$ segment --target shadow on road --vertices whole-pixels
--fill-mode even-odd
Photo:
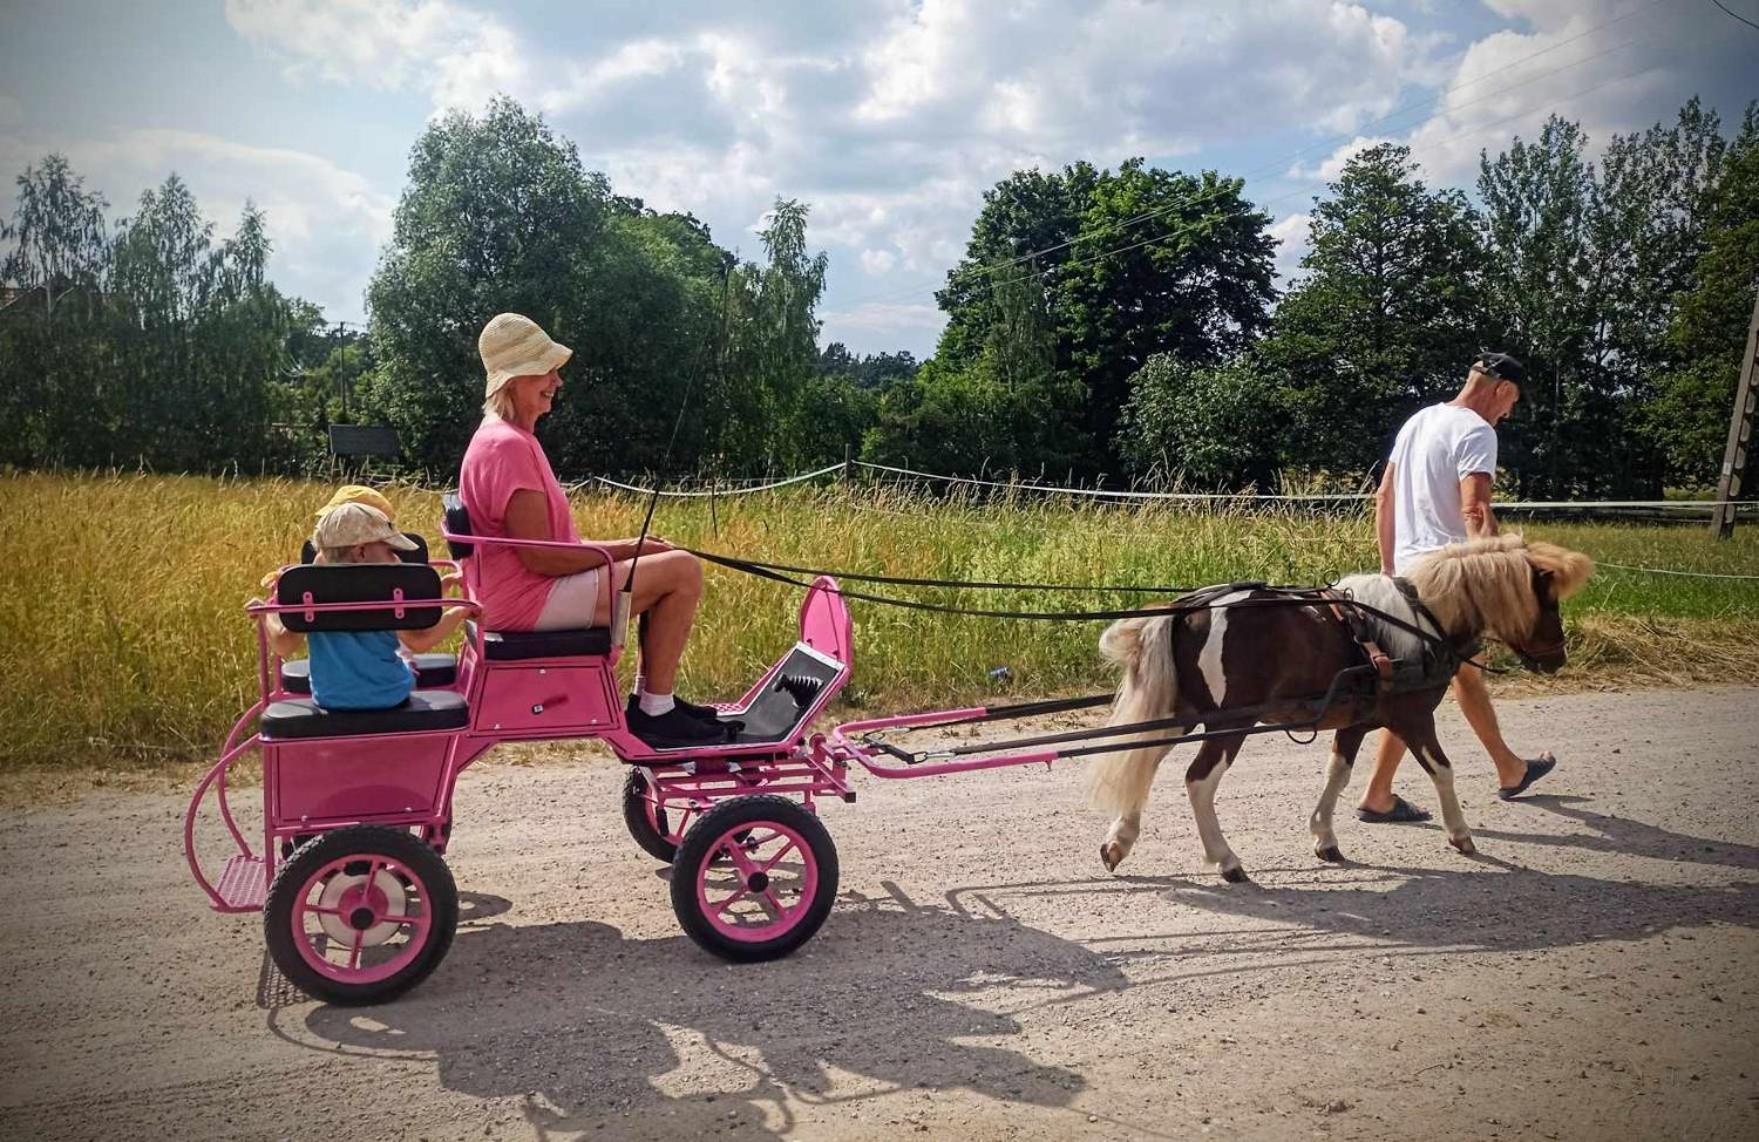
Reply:
[[[1629,818],[1599,813],[1577,806],[1592,799],[1565,795],[1529,795],[1519,803],[1581,824],[1595,831],[1590,836],[1578,833],[1555,834],[1483,830],[1474,830],[1474,835],[1535,845],[1574,848],[1580,850],[1759,871],[1759,847],[1678,833]]]
[[[1378,948],[1535,951],[1610,940],[1642,939],[1663,931],[1719,924],[1759,927],[1759,880],[1734,880],[1718,885],[1685,885],[1609,879],[1517,867],[1494,857],[1482,856],[1449,869],[1403,867],[1352,862],[1336,869],[1307,865],[1321,882],[1305,886],[1229,885],[1212,875],[1117,877],[1109,881],[1079,881],[969,887],[948,894],[955,906],[963,897],[1044,896],[1101,892],[1150,895],[1206,911],[1319,934],[1353,935],[1376,941]],[[1575,797],[1533,797],[1530,805],[1592,827],[1591,835],[1476,831],[1475,835],[1522,843],[1741,869],[1759,869],[1759,847],[1677,833],[1638,821],[1577,808]],[[1140,937],[1144,943],[1190,937],[1191,932]],[[1301,952],[1340,950],[1349,945],[1299,945]]]
[[[449,960],[420,990],[391,1005],[368,1009],[314,1008],[295,1040],[317,1047],[434,1060],[443,1087],[475,1098],[520,1100],[537,1135],[609,1125],[622,1134],[787,1133],[795,1127],[794,1105],[854,1102],[897,1091],[969,1091],[1001,1102],[1068,1109],[1087,1086],[1080,1075],[992,1041],[1021,1033],[1020,1014],[1135,986],[1377,955],[1427,955],[1457,950],[1538,951],[1718,924],[1759,927],[1759,880],[1712,886],[1671,885],[1533,870],[1482,857],[1447,869],[1365,865],[1301,867],[1320,879],[1297,886],[1228,885],[1213,876],[1121,877],[977,885],[951,889],[945,906],[919,907],[898,894],[873,900],[847,893],[822,934],[800,954],[771,964],[727,965],[680,937],[637,941],[600,922],[511,925],[495,920],[509,905],[495,897],[474,897]],[[1759,850],[1580,809],[1573,798],[1548,797],[1531,804],[1594,829],[1590,834],[1507,834],[1510,840],[1745,869],[1759,868]],[[1060,897],[1154,900],[1244,921],[1221,931],[1209,920],[1187,929],[1079,942],[1030,927],[1013,917],[1022,902],[1039,916]],[[693,1086],[732,1094],[671,1093],[682,1044],[688,1044]],[[1185,961],[1176,972],[1123,972],[1132,961]]]
[[[728,1130],[743,1136],[793,1127],[789,1102],[842,1102],[897,1090],[937,1091],[965,1089],[994,1099],[1048,1108],[1067,1107],[1086,1086],[1077,1072],[1036,1062],[1018,1051],[968,1040],[1019,1034],[1017,1020],[960,998],[996,991],[1114,990],[1127,982],[1109,957],[1006,919],[981,918],[905,902],[854,898],[803,953],[776,963],[735,966],[710,957],[683,937],[633,941],[609,925],[587,922],[524,926],[493,923],[460,932],[446,963],[420,990],[392,1004],[368,1009],[318,1007],[305,1015],[303,1041],[435,1060],[444,1087],[477,1098],[519,1098],[535,1131],[581,1130],[611,1118],[622,1134],[635,1130],[687,1137]],[[667,1095],[665,1075],[679,1066],[678,1041],[700,1040],[707,1052],[692,1050],[693,1070],[725,1071],[710,1082],[720,1097]]]

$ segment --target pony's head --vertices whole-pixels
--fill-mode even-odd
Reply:
[[[1544,542],[1527,543],[1520,534],[1508,534],[1447,546],[1421,559],[1405,576],[1450,635],[1471,636],[1487,631],[1509,646],[1528,669],[1553,674],[1567,659],[1559,603],[1579,589],[1594,571],[1589,556]]]

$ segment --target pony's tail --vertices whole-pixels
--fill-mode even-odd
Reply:
[[[1179,621],[1175,615],[1123,619],[1113,623],[1100,638],[1101,654],[1122,666],[1122,678],[1107,725],[1115,726],[1165,717],[1173,712],[1176,695],[1172,636]],[[1122,815],[1139,814],[1146,804],[1158,764],[1171,747],[1160,745],[1098,755],[1088,769],[1087,798],[1091,807]],[[1168,730],[1134,734],[1134,740],[1168,736]]]

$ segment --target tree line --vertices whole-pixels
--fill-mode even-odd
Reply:
[[[1403,416],[1452,392],[1481,347],[1515,353],[1529,366],[1523,403],[1504,430],[1503,461],[1520,496],[1653,495],[1714,480],[1759,271],[1759,104],[1730,132],[1694,99],[1669,124],[1610,139],[1596,161],[1580,127],[1558,118],[1481,163],[1475,194],[1429,187],[1407,148],[1385,143],[1353,155],[1312,206],[1308,248],[1290,290],[1278,296],[1269,216],[1245,197],[1242,180],[1127,163],[1018,172],[987,191],[963,257],[936,296],[948,323],[928,360],[818,345],[827,257],[810,249],[807,206],[779,199],[759,230],[759,258],[742,260],[690,214],[656,212],[583,166],[575,146],[507,98],[478,115],[455,112],[429,125],[416,142],[390,240],[367,289],[368,329],[348,333],[267,282],[268,220],[251,206],[223,242],[175,174],[120,219],[54,154],[23,172],[0,271],[0,464],[302,471],[322,467],[329,423],[386,423],[400,430],[403,467],[444,478],[455,472],[481,403],[475,335],[494,312],[523,311],[578,351],[561,402],[540,430],[558,472],[738,476],[817,467],[846,455],[943,472],[1269,487],[1292,475],[1351,486],[1371,472]]]

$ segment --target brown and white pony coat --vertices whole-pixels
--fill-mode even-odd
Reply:
[[[1246,589],[1221,597],[1219,609],[1117,621],[1100,638],[1101,652],[1124,667],[1110,725],[1186,716],[1209,732],[1308,721],[1314,714],[1305,701],[1325,692],[1338,672],[1365,661],[1354,633],[1325,606],[1225,606],[1272,593]],[[1421,560],[1405,577],[1429,613],[1412,606],[1392,577],[1360,574],[1338,582],[1353,598],[1439,636],[1464,651],[1487,633],[1509,645],[1529,668],[1553,673],[1566,661],[1558,602],[1578,589],[1593,571],[1591,559],[1582,554],[1512,534],[1449,546]],[[1405,741],[1434,783],[1449,841],[1464,854],[1475,850],[1454,790],[1452,768],[1436,737],[1433,712],[1448,688],[1448,678],[1436,677],[1421,689],[1351,694],[1331,707],[1318,729],[1335,731],[1325,786],[1309,823],[1318,857],[1341,861],[1331,818],[1367,731],[1385,726]],[[1137,840],[1154,773],[1171,747],[1150,745],[1103,756],[1091,767],[1090,803],[1116,814],[1100,852],[1104,864],[1114,870]],[[1186,785],[1206,858],[1231,882],[1247,879],[1240,862],[1225,840],[1214,809],[1215,790],[1248,736],[1243,732],[1205,740],[1186,772]],[[1422,656],[1423,640],[1389,623],[1365,615],[1374,640],[1394,659]],[[1139,740],[1170,736],[1164,730],[1139,735]],[[1250,710],[1230,718],[1228,710]]]

